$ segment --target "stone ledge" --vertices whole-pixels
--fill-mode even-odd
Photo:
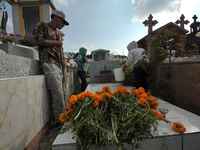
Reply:
[[[16,45],[18,44],[14,45],[9,43],[3,43],[5,44],[0,44],[0,49],[4,51],[5,53],[18,56],[29,58],[37,60],[39,60],[38,53],[39,52],[35,49],[31,47],[20,45]]]

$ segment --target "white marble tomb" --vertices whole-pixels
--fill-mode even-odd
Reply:
[[[169,110],[169,111],[166,115],[166,117],[169,121],[182,123],[186,128],[186,132],[182,134],[176,132],[171,129],[171,125],[167,124],[163,121],[159,121],[158,130],[157,129],[158,132],[156,136],[152,138],[145,139],[140,142],[142,144],[140,149],[137,150],[159,150],[163,149],[174,150],[198,150],[200,149],[200,145],[199,141],[200,137],[200,116],[197,115],[180,108],[169,103],[165,101],[157,99],[160,104],[157,110],[159,110],[159,108],[165,108]],[[75,134],[70,131],[66,132],[68,133],[60,134],[58,135],[52,145],[52,150],[76,150],[76,139],[72,139],[73,135]],[[113,92],[119,85],[115,84],[104,83],[106,84],[89,84],[86,90],[87,91],[92,91],[90,92],[94,93],[97,91],[101,91],[103,86],[110,86],[110,88]],[[130,144],[124,143],[126,149],[129,150],[134,150],[134,144]],[[109,146],[108,150],[113,150],[117,149],[113,146]],[[126,88],[130,91],[132,87],[123,86]]]

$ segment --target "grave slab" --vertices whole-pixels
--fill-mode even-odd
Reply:
[[[172,130],[171,125],[161,120],[158,125],[157,134],[153,136],[155,137],[150,138],[146,138],[139,142],[142,146],[137,150],[162,150],[160,149],[167,150],[199,150],[200,148],[200,142],[199,144],[198,140],[200,137],[200,116],[197,115],[185,110],[180,108],[165,101],[158,99],[157,99],[160,105],[158,106],[157,110],[159,110],[159,108],[165,108],[169,110],[169,111],[166,115],[166,119],[172,122],[179,122],[183,124],[186,128],[186,132],[183,133],[183,134],[176,132]],[[72,131],[68,131],[67,133],[61,134],[58,135],[52,145],[52,150],[76,150],[76,139],[73,132]],[[103,86],[109,86],[112,91],[116,90],[118,86],[121,86],[121,84],[116,84],[108,83],[102,84],[89,84],[86,90],[87,91],[92,91],[90,92],[94,93],[97,91],[101,91]],[[134,144],[135,143],[131,144],[124,143],[124,147],[128,150],[134,150]],[[111,146],[107,149],[110,150],[116,150],[116,147],[112,146]],[[131,87],[129,86],[123,86],[128,89],[127,90],[131,91]],[[97,150],[97,148],[93,147],[92,146],[92,150],[96,149]],[[103,150],[103,148],[102,148],[98,150]]]

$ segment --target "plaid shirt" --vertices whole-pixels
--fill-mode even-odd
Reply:
[[[52,46],[44,46],[45,39],[46,40],[63,40],[63,36],[62,36],[61,32],[52,27],[49,23],[39,22],[34,28],[32,32],[32,37],[34,42],[38,47],[39,55],[39,59],[42,65],[44,62],[58,64],[58,65],[62,65],[62,61],[64,57],[63,48],[59,46],[54,45]]]

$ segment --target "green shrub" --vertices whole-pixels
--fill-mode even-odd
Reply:
[[[32,40],[28,38],[23,38],[25,39],[20,39],[18,40],[21,45],[30,46],[31,47],[35,46],[32,41]]]

